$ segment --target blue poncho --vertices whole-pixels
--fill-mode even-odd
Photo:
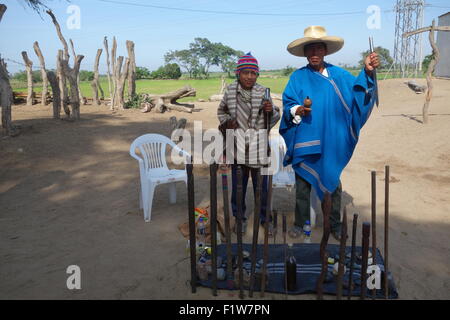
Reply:
[[[292,74],[283,94],[283,113],[279,131],[287,144],[287,151],[284,161],[284,166],[291,164],[296,173],[311,184],[315,189],[321,200],[326,192],[331,193],[338,187],[341,173],[350,160],[358,140],[360,131],[370,115],[374,102],[374,81],[362,70],[357,78],[344,69],[325,63],[329,76],[327,77],[307,66],[297,70]],[[312,111],[309,116],[302,117],[302,121],[297,125],[292,122],[293,118],[290,112],[291,107],[302,104],[307,95],[312,101]]]

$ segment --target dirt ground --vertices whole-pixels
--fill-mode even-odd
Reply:
[[[219,291],[218,297],[212,297],[211,289],[199,287],[196,294],[192,294],[189,286],[190,268],[186,252],[186,241],[177,227],[187,221],[187,194],[183,183],[177,184],[177,204],[169,204],[167,186],[158,186],[154,199],[151,222],[145,223],[138,202],[139,181],[138,164],[129,154],[129,146],[136,137],[146,133],[158,133],[170,136],[169,117],[174,115],[188,119],[187,129],[193,130],[193,120],[202,120],[203,129],[217,127],[216,112],[217,103],[198,102],[194,113],[142,113],[138,110],[110,112],[107,107],[82,106],[80,122],[70,122],[52,119],[51,107],[17,105],[13,107],[13,122],[22,127],[22,134],[16,138],[0,137],[0,299],[238,299],[237,292]],[[360,213],[360,221],[370,221],[370,170],[377,170],[377,241],[383,253],[384,179],[384,165],[390,165],[392,180],[390,187],[390,267],[401,299],[450,299],[450,102],[450,81],[436,79],[428,126],[421,123],[421,111],[425,95],[416,95],[400,80],[380,81],[380,108],[374,110],[362,133],[353,157],[342,176],[344,199],[349,215],[349,231],[353,212]],[[208,204],[209,188],[206,166],[195,166],[196,206]],[[273,207],[288,213],[289,226],[293,221],[294,201],[293,194],[275,190]],[[81,270],[81,290],[68,290],[66,268],[77,264]],[[321,229],[318,225],[313,231],[313,242],[320,242]],[[248,212],[252,212],[252,192],[250,187],[247,197]],[[266,294],[266,299],[285,299],[283,294]],[[315,299],[315,295],[298,295],[288,299]],[[251,242],[251,232],[247,232],[246,242]]]

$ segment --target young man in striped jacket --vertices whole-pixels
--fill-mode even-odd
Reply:
[[[267,143],[267,136],[266,125],[264,119],[264,113],[270,113],[270,119],[269,127],[271,128],[280,120],[280,111],[278,107],[273,105],[271,98],[267,101],[263,99],[266,88],[256,83],[259,73],[259,68],[257,60],[249,52],[247,54],[239,58],[235,72],[237,80],[228,86],[218,108],[218,117],[220,124],[219,129],[225,134],[225,130],[234,130],[234,134],[237,140],[243,142],[234,144],[234,161],[228,158],[227,163],[231,163],[232,173],[232,197],[231,201],[233,216],[237,217],[237,203],[236,199],[237,179],[237,166],[241,165],[242,169],[243,201],[242,205],[243,221],[243,231],[245,234],[247,223],[245,199],[248,181],[251,174],[254,193],[256,193],[256,184],[258,171],[267,161],[267,157],[261,158],[261,153],[255,145],[251,146],[254,140],[248,141],[250,135],[261,133]],[[264,224],[267,218],[271,222],[271,215],[267,213],[267,198],[268,182],[267,175],[263,175],[262,184],[261,205],[260,218],[260,223]],[[273,225],[269,222],[269,234],[273,234]]]

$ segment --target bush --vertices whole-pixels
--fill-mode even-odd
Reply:
[[[94,78],[94,72],[90,71],[82,70],[79,73],[80,82],[81,81],[92,81]]]
[[[17,81],[18,82],[22,82],[26,83],[27,81],[27,75],[26,71],[22,71],[15,73],[12,77],[12,79]],[[42,82],[42,78],[40,70],[36,70],[32,72],[33,83]]]
[[[136,78],[137,80],[144,79],[150,79],[151,77],[151,73],[147,68],[143,67],[136,67]]]
[[[167,64],[164,66],[159,67],[157,70],[152,72],[150,77],[153,79],[179,79],[181,76],[181,72],[180,68],[177,63],[173,63],[171,64]]]
[[[287,67],[286,65],[286,67],[282,69],[282,75],[284,76],[288,76],[296,70],[297,69],[293,67],[288,65]]]

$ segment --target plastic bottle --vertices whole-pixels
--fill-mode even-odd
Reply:
[[[304,243],[311,243],[311,225],[309,220],[308,219],[303,227],[304,235]]]
[[[293,244],[289,244],[288,247],[288,253],[285,264],[285,269],[287,280],[287,290],[290,291],[296,291],[297,289],[297,278],[296,276],[297,272],[296,261],[295,257],[293,253]]]
[[[199,251],[200,255],[206,247],[206,223],[203,217],[200,217],[197,224],[197,248],[200,252]]]

